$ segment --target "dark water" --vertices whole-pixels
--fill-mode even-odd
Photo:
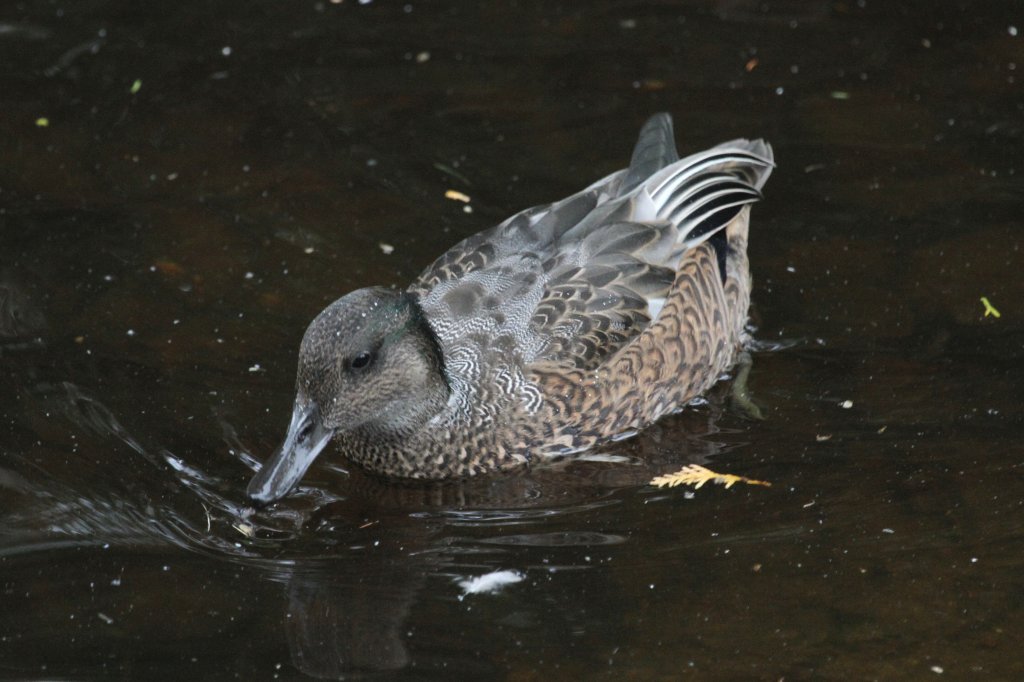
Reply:
[[[356,676],[409,678],[1022,679],[1024,624],[1024,347],[1021,208],[1024,195],[1024,15],[1018,2],[776,2],[543,3],[157,2],[11,2],[0,9],[0,579],[0,677],[7,679],[254,679]],[[753,223],[754,317],[767,350],[756,353],[749,386],[768,419],[754,422],[732,409],[721,386],[701,405],[612,450],[623,461],[570,463],[521,475],[436,487],[390,484],[335,463],[315,469],[294,499],[255,513],[242,495],[254,465],[278,443],[290,412],[295,351],[306,324],[328,301],[359,285],[404,283],[450,244],[527,206],[560,198],[625,164],[641,121],[661,109],[674,113],[683,153],[741,135],[770,138],[780,163]],[[657,490],[645,481],[690,462],[770,481],[774,486]],[[511,581],[493,593],[471,593],[462,583],[499,570]],[[450,188],[472,196],[471,214],[443,195]],[[984,317],[983,295],[1003,314]]]

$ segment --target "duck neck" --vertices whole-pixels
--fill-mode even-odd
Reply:
[[[391,471],[420,457],[419,452],[430,439],[428,423],[447,409],[452,391],[445,369],[444,355],[438,337],[430,326],[415,294],[405,292],[401,295],[409,313],[408,321],[398,343],[402,346],[401,353],[410,360],[407,365],[409,383],[408,391],[391,401],[371,419],[337,437],[348,457],[370,468],[386,473],[406,475],[410,472]]]

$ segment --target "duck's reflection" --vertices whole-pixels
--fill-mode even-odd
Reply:
[[[478,590],[509,589],[538,569],[529,548],[588,547],[626,542],[625,538],[585,527],[595,507],[620,504],[624,493],[688,462],[702,462],[727,448],[715,439],[716,409],[696,410],[671,432],[656,424],[640,438],[586,461],[568,461],[523,473],[448,484],[403,484],[354,472],[319,470],[291,499],[258,511],[244,502],[243,471],[235,480],[203,470],[196,456],[180,457],[125,428],[97,396],[72,384],[45,382],[24,396],[26,433],[50,442],[69,437],[74,445],[66,461],[39,468],[31,441],[8,451],[0,463],[0,487],[12,493],[0,508],[0,523],[5,529],[0,556],[83,547],[122,548],[124,556],[154,556],[162,564],[201,555],[202,572],[190,588],[228,593],[239,588],[222,568],[233,564],[257,571],[265,579],[242,606],[254,616],[280,621],[294,667],[313,678],[334,679],[409,667],[413,661],[429,667],[429,653],[444,645],[451,633],[419,626],[414,610],[435,599],[458,599]],[[563,568],[590,568],[573,562],[587,552],[567,551]],[[273,627],[261,634],[261,646],[274,645]],[[38,414],[57,415],[63,419],[39,420]],[[689,433],[684,443],[669,433]],[[572,514],[582,520],[574,531]]]
[[[439,555],[429,553],[407,554],[395,547],[377,547],[358,561],[335,561],[314,568],[297,570],[289,581],[285,630],[293,664],[300,671],[317,678],[336,679],[355,671],[382,671],[404,668],[409,661],[405,626],[411,609],[428,575],[434,570]]]
[[[600,506],[618,504],[615,490],[631,481],[635,485],[648,481],[653,470],[637,463],[635,451],[622,462],[601,462],[448,485],[399,484],[353,472],[346,478],[346,498],[315,511],[305,521],[306,530],[322,539],[330,535],[333,549],[318,547],[319,557],[309,558],[300,538],[292,547],[296,562],[286,571],[275,571],[277,580],[286,583],[287,604],[284,625],[293,665],[308,676],[336,680],[357,673],[402,669],[411,662],[410,645],[421,655],[426,641],[441,634],[412,631],[410,613],[424,598],[426,585],[450,584],[453,600],[478,590],[503,589],[523,579],[532,567],[508,562],[523,559],[520,548],[588,547],[626,542],[624,537],[592,530],[543,532],[543,517],[581,514]]]

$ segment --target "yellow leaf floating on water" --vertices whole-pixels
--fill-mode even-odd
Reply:
[[[692,485],[698,489],[710,480],[729,488],[739,481],[752,485],[771,486],[770,482],[757,480],[737,475],[717,473],[699,465],[691,464],[674,473],[658,476],[651,480],[649,484],[659,487],[673,487],[683,484]]]
[[[448,199],[465,203],[469,203],[471,199],[468,195],[453,189],[446,190],[444,197]]]
[[[991,315],[996,318],[1000,318],[1001,314],[990,302],[987,297],[982,296],[980,300],[984,307],[984,316],[987,317]]]

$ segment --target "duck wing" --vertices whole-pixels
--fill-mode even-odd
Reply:
[[[635,149],[630,167],[621,178],[616,197],[604,203],[561,236],[556,252],[545,264],[547,286],[530,324],[543,340],[533,361],[587,370],[596,368],[643,332],[659,314],[684,263],[696,259],[716,269],[708,279],[720,279],[725,286],[732,252],[725,230],[750,204],[756,201],[773,165],[772,149],[762,141],[735,140],[679,161],[675,152],[670,116],[658,115],[645,125]],[[697,249],[712,249],[714,259],[697,259]]]
[[[416,295],[447,355],[476,345],[505,346],[502,350],[515,351],[519,357],[532,358],[543,340],[529,323],[546,292],[552,259],[560,250],[563,235],[586,219],[601,205],[614,197],[624,172],[619,170],[564,200],[531,208],[514,215],[495,227],[464,239],[439,257],[421,273],[408,290]]]
[[[684,254],[722,231],[746,205],[757,200],[771,166],[771,150],[764,143],[738,140],[679,161],[672,139],[671,117],[661,114],[651,119],[641,131],[629,168],[610,175],[562,201],[525,210],[495,227],[465,239],[432,263],[411,286],[449,359],[457,359],[448,372],[473,372],[483,352],[514,353],[522,364],[541,362],[581,368],[594,368],[642,332],[659,313]]]

